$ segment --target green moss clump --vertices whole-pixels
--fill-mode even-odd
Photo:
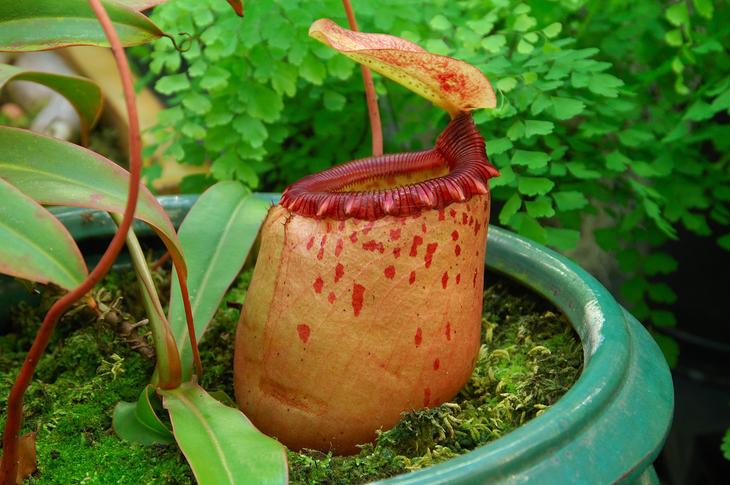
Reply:
[[[146,447],[124,443],[112,431],[112,411],[118,401],[134,401],[152,373],[153,363],[131,348],[126,338],[120,335],[116,327],[98,319],[95,313],[83,304],[71,311],[71,316],[63,318],[46,353],[39,363],[35,377],[25,397],[23,433],[38,431],[37,441],[38,471],[26,482],[48,484],[95,483],[139,484],[144,483],[194,483],[190,470],[181,453],[174,447]],[[0,329],[12,333],[0,334],[0,429],[5,424],[8,393],[46,309],[54,295],[51,291],[35,307],[23,302],[13,310],[10,327]],[[135,278],[123,274],[110,276],[102,285],[115,299],[123,293],[120,283],[131,293],[137,290],[127,285]],[[120,305],[117,315],[120,320],[133,319],[125,305]],[[138,328],[134,336],[144,339],[145,329]]]
[[[490,274],[486,280],[492,282],[485,292],[482,344],[471,380],[453,401],[434,408],[405,413],[395,428],[380,433],[374,443],[362,445],[360,454],[345,457],[309,450],[288,453],[291,483],[314,484],[352,484],[381,479],[442,462],[500,437],[539,414],[559,399],[578,377],[582,366],[582,349],[578,339],[563,316],[544,301],[515,284]],[[112,409],[119,400],[134,401],[151,374],[153,363],[132,348],[132,342],[146,341],[144,325],[129,335],[119,331],[119,322],[133,323],[144,318],[132,273],[115,273],[104,281],[100,298],[112,311],[114,318],[100,318],[82,304],[61,325],[40,365],[26,398],[24,432],[39,430],[38,443],[39,470],[27,483],[61,484],[74,483],[194,483],[193,476],[180,451],[174,446],[141,447],[120,441],[111,428]],[[201,384],[210,391],[222,391],[233,397],[232,363],[235,327],[252,272],[241,273],[224,300],[201,345],[201,357],[206,370]],[[0,427],[4,424],[5,399],[44,311],[54,296],[51,291],[36,307],[21,303],[14,310],[10,332],[0,336]],[[169,284],[169,272],[157,272],[155,276],[163,289]]]

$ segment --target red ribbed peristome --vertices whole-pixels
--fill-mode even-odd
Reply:
[[[303,178],[285,189],[279,204],[296,214],[307,217],[343,220],[349,218],[376,220],[386,215],[405,216],[418,214],[424,210],[443,208],[454,202],[466,201],[475,195],[488,193],[488,179],[498,175],[498,171],[487,159],[484,140],[476,128],[470,114],[463,113],[453,119],[437,140],[433,149],[416,152],[392,154],[355,160]],[[418,172],[448,166],[448,174],[420,182],[386,189],[366,191],[347,191],[342,189],[350,185],[388,176]]]

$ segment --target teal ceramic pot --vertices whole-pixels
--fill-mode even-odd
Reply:
[[[382,483],[417,484],[425,483],[462,484],[487,483],[539,483],[556,484],[579,483],[658,483],[652,464],[662,446],[671,423],[673,408],[673,388],[669,370],[657,345],[641,324],[620,306],[602,285],[573,262],[545,247],[497,227],[489,227],[486,266],[515,280],[543,296],[564,312],[581,338],[584,352],[584,370],[576,383],[561,399],[542,414],[505,436],[458,458],[415,472],[391,478]],[[53,210],[80,243],[85,254],[100,254],[114,227],[105,214],[74,209],[59,208]],[[160,197],[174,224],[179,224],[194,200],[194,196]],[[0,282],[0,323],[5,320],[8,305],[23,294],[22,287],[16,286],[8,279]],[[154,237],[144,225],[136,227],[141,237]],[[259,194],[276,202],[279,194]]]

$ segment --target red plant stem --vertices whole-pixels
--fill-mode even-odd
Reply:
[[[372,151],[372,156],[379,156],[383,154],[383,147],[382,124],[371,71],[367,67],[360,65],[365,89],[371,129]],[[350,0],[342,0],[346,13],[349,25],[351,30],[355,31],[359,31]]]
[[[151,268],[152,272],[157,270],[161,267],[169,260],[171,256],[169,251],[167,251],[156,261],[153,264]]]
[[[116,233],[98,264],[80,285],[57,301],[50,309],[44,319],[8,397],[6,426],[3,435],[3,455],[0,467],[0,483],[4,485],[12,485],[16,483],[19,433],[22,421],[23,396],[29,385],[38,363],[53,333],[54,327],[62,315],[77,301],[93,288],[108,272],[124,245],[128,230],[133,220],[140,186],[141,164],[141,141],[131,73],[121,43],[111,22],[100,0],[88,0],[98,19],[111,45],[120,75],[129,119],[129,146],[130,160],[129,164],[130,180],[127,201],[123,218]]]
[[[198,379],[202,378],[203,373],[202,364],[199,353],[193,320],[191,307],[186,279],[182,277],[178,270],[178,280],[183,298],[184,311],[186,316],[187,326],[194,362]]]

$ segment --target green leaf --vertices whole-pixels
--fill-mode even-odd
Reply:
[[[545,167],[550,157],[547,153],[535,151],[515,150],[512,157],[511,162],[512,165],[525,165],[532,169],[537,169]]]
[[[680,1],[670,6],[666,11],[665,15],[668,21],[673,25],[678,27],[684,25],[689,25],[689,15],[687,7],[685,1]]]
[[[44,85],[56,91],[67,99],[79,115],[82,135],[82,140],[87,140],[89,131],[94,125],[98,119],[102,109],[103,101],[100,87],[94,82],[84,78],[73,76],[68,76],[44,72],[30,71],[10,65],[0,64],[0,90],[7,83],[13,81],[30,81]]]
[[[624,85],[623,81],[616,77],[608,74],[595,74],[588,83],[588,89],[593,92],[608,97],[617,97],[618,93],[617,88]]]
[[[496,88],[504,92],[508,92],[514,89],[517,85],[517,80],[512,77],[506,77],[498,80],[496,84],[495,83]]]
[[[331,111],[340,111],[344,108],[347,98],[341,94],[331,90],[328,90],[324,92],[323,100],[325,108]]]
[[[659,252],[651,252],[644,260],[644,271],[647,275],[666,274],[676,271],[678,264],[676,260],[670,254]]]
[[[507,225],[511,219],[519,210],[522,204],[522,200],[517,193],[514,193],[507,201],[500,211],[499,218],[500,224]]]
[[[186,383],[175,390],[161,391],[164,406],[170,413],[174,435],[190,466],[198,483],[209,484],[283,484],[287,482],[288,472],[285,449],[282,444],[258,431],[240,411],[226,406],[210,396],[198,385]]]
[[[555,201],[558,208],[561,212],[584,208],[588,203],[588,201],[582,192],[574,191],[559,191],[551,194]]]
[[[155,90],[165,95],[170,95],[180,91],[190,89],[190,83],[186,74],[181,72],[180,74],[171,75],[163,77],[155,84]]]
[[[496,155],[504,152],[509,149],[513,147],[512,142],[507,138],[498,138],[496,139],[492,139],[486,142],[486,150],[489,155]]]
[[[547,235],[545,230],[537,220],[527,215],[521,214],[523,216],[520,223],[518,231],[522,235],[543,244],[547,241]]]
[[[116,164],[93,152],[73,144],[24,130],[0,126],[0,177],[4,179],[41,204],[92,208],[108,212],[123,213],[126,203],[130,174]],[[185,268],[180,243],[170,219],[149,190],[141,186],[135,217],[148,223],[160,236],[176,262]]]
[[[71,289],[79,285],[85,278],[88,272],[81,254],[72,237],[62,224],[38,203],[0,177],[0,242],[0,273],[42,283],[53,283],[66,289]]]
[[[432,29],[441,31],[445,31],[451,29],[453,25],[449,21],[444,15],[438,14],[430,20],[429,24]]]
[[[249,143],[253,147],[261,147],[266,139],[268,138],[268,132],[265,125],[260,120],[245,116],[239,116],[233,123],[232,125],[235,130],[242,135],[243,139]]]
[[[534,177],[520,176],[518,180],[518,188],[519,192],[530,196],[543,195],[549,192],[556,185],[550,179],[542,177]]]
[[[723,439],[722,438],[721,450],[725,459],[730,460],[730,427],[725,433]]]
[[[696,10],[700,15],[709,19],[713,18],[714,9],[713,0],[693,0],[693,3]]]
[[[533,102],[531,106],[530,111],[533,116],[537,115],[543,112],[546,108],[550,107],[554,104],[551,99],[543,94],[539,94]]]
[[[664,37],[667,44],[673,47],[680,47],[683,43],[683,39],[681,31],[676,29],[666,32]]]
[[[648,295],[653,302],[671,304],[675,302],[677,298],[676,294],[667,284],[663,283],[652,283],[647,287]]]
[[[576,230],[549,227],[545,227],[546,237],[546,244],[547,244],[561,251],[576,249],[575,248],[580,240],[580,232]]]
[[[258,234],[259,228],[272,204],[271,200],[263,196],[250,194],[239,182],[220,182],[206,191],[191,209],[179,229],[179,235],[188,264],[188,284],[197,339],[201,338],[214,315],[226,291],[242,267]],[[184,379],[189,379],[192,368],[192,351],[189,341],[183,305],[177,278],[173,278],[169,314],[169,319],[181,356]]]
[[[264,86],[256,85],[252,85],[247,89],[248,99],[248,112],[250,116],[260,119],[265,122],[269,123],[277,121],[283,108],[283,102],[281,96],[274,91]]]
[[[171,432],[158,417],[153,403],[159,400],[152,385],[148,385],[141,392],[136,402],[118,402],[114,409],[112,424],[114,430],[119,437],[125,441],[144,445],[161,444],[170,444],[174,442],[174,438]]]
[[[86,45],[109,46],[106,36],[87,0],[38,0],[34,1],[8,1],[0,2],[0,51],[11,51],[15,52],[45,50],[74,45]],[[139,45],[167,35],[145,16],[112,1],[103,1],[104,6],[124,46]]]
[[[525,14],[517,16],[513,25],[513,29],[518,32],[525,32],[529,30],[537,24],[537,22],[535,18]]]
[[[202,94],[197,92],[188,92],[182,99],[183,106],[192,112],[199,115],[203,115],[209,112],[212,106],[210,99]]]
[[[722,110],[730,110],[730,88],[721,94],[716,98],[712,101],[711,108],[716,112]]]
[[[556,97],[551,97],[553,115],[560,120],[567,120],[581,113],[584,109],[585,105],[582,101],[570,98]]]
[[[520,121],[515,121],[510,127],[507,131],[507,137],[511,140],[515,140],[521,138],[524,134],[525,128],[524,124]]]
[[[529,138],[534,135],[546,135],[552,133],[554,128],[554,124],[548,121],[532,120],[525,120],[525,136]]]
[[[230,77],[230,72],[218,66],[213,65],[207,68],[200,82],[200,87],[208,91],[213,91],[222,89],[228,86],[228,80]]]
[[[498,53],[506,44],[506,36],[499,34],[495,34],[497,35],[492,35],[485,38],[481,41],[481,46],[486,50],[491,53]]]
[[[710,118],[714,115],[716,111],[712,108],[710,104],[706,103],[700,99],[692,104],[688,109],[682,119],[687,120],[698,121],[702,121],[706,120]]]
[[[324,63],[314,55],[308,52],[301,63],[299,73],[305,80],[315,85],[321,85],[323,82],[326,75],[326,69]]]
[[[620,172],[625,171],[627,167],[631,162],[631,160],[620,152],[621,151],[616,150],[606,155],[605,160],[606,164],[606,168],[613,171]]]
[[[581,162],[568,162],[566,165],[568,169],[575,177],[583,179],[595,179],[601,177],[601,173],[597,171],[589,169]]]
[[[724,249],[730,251],[730,233],[729,233],[722,236],[717,239],[717,244]]]
[[[534,200],[525,202],[525,206],[527,211],[527,214],[534,218],[545,217],[551,217],[555,215],[555,211],[552,205],[552,201],[549,197],[545,196],[541,196]]]
[[[557,36],[562,30],[562,24],[558,22],[556,22],[549,25],[542,30],[546,37],[551,38],[553,38]]]
[[[663,327],[667,327],[676,326],[677,322],[674,314],[668,311],[664,310],[656,310],[651,312],[651,317],[652,323],[656,326]]]
[[[517,52],[521,54],[528,54],[532,52],[535,48],[535,47],[524,38],[523,38],[519,40],[517,47]]]

